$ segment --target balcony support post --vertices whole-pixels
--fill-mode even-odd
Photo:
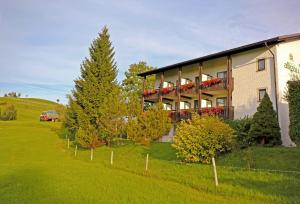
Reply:
[[[232,60],[231,56],[227,56],[227,85],[226,83],[227,89],[227,115],[229,119],[233,119],[233,116],[231,112],[232,102],[232,92],[233,90],[232,85],[233,87],[232,78]]]
[[[197,88],[198,86],[198,91],[197,89],[198,93],[198,114],[201,114],[202,98],[202,93],[201,86],[200,86],[202,82],[202,72],[203,66],[202,62],[200,62],[198,68],[199,85],[198,83],[196,86]]]
[[[144,94],[145,90],[146,76],[143,77],[143,80],[142,91],[143,89],[142,94],[142,98],[141,102],[142,112],[144,111],[144,103],[145,99]]]
[[[180,90],[181,80],[182,68],[181,66],[178,70],[178,77],[176,91],[177,97],[177,101],[176,116],[176,120],[177,122],[177,118],[179,119],[181,119],[177,117],[179,114],[180,116],[180,107],[181,95]]]
[[[160,85],[159,98],[159,102],[162,102],[163,97],[162,92],[164,80],[164,72],[162,72],[160,76]]]

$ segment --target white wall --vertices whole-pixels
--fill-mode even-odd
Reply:
[[[256,111],[259,104],[258,91],[259,89],[266,88],[268,94],[273,104],[274,109],[276,108],[275,101],[275,95],[273,79],[274,74],[273,65],[273,60],[272,56],[269,51],[265,48],[258,49],[252,50],[237,54],[232,56],[232,73],[234,80],[234,89],[232,95],[232,104],[234,107],[234,117],[237,118],[253,115]],[[265,70],[261,71],[257,71],[258,66],[256,61],[263,58],[265,59]],[[274,50],[276,48],[271,48]]]

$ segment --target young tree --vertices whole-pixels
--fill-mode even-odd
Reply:
[[[148,71],[149,71],[156,68],[150,66],[145,62],[142,61],[135,64],[131,64],[129,68],[125,73],[125,78],[122,82],[123,94],[126,99],[127,115],[130,116],[134,117],[138,115],[141,110],[141,97],[143,86],[143,78],[137,75],[140,73]],[[154,75],[152,76],[148,76],[146,79],[145,85],[145,89],[153,89],[154,87],[155,81],[155,77]]]
[[[281,138],[280,129],[276,113],[273,108],[272,103],[267,93],[265,95],[262,100],[257,109],[257,112],[254,114],[251,126],[249,133],[250,137],[258,144],[268,145],[271,146],[276,145],[280,145],[281,143]]]
[[[127,130],[127,136],[131,139],[137,143],[146,144],[148,144],[158,139],[169,131],[171,127],[171,120],[167,113],[163,108],[162,104],[157,104],[157,105],[144,112],[141,112],[138,116],[133,118],[129,118],[129,119],[126,130]]]
[[[118,70],[114,58],[114,49],[111,42],[107,27],[104,27],[98,37],[93,41],[89,50],[89,57],[84,60],[81,66],[81,75],[75,82],[75,88],[69,98],[69,102],[65,125],[72,132],[75,134],[77,142],[83,146],[93,148],[104,142],[108,144],[108,138],[112,138],[118,132],[111,130],[110,124],[120,122],[122,119],[122,113],[115,110],[121,106],[120,93],[120,87],[116,79]]]

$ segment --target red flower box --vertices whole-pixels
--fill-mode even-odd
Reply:
[[[200,82],[200,87],[202,88],[206,88],[216,84],[218,84],[222,81],[221,80],[220,78],[212,78],[212,79],[205,81],[204,80],[201,84]]]
[[[212,107],[210,108],[203,108],[199,111],[201,112],[199,113],[206,114],[212,115],[212,114],[216,115],[224,113],[224,107]]]
[[[173,91],[175,89],[172,87],[165,87],[167,88],[162,88],[161,91],[163,94],[167,94]]]
[[[188,84],[181,85],[179,86],[180,90],[187,91],[185,90],[189,89],[193,88],[195,84],[193,83],[186,83]]]

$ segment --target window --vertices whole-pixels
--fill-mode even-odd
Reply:
[[[216,100],[216,104],[217,108],[219,106],[223,107],[221,106],[226,106],[227,104],[227,98],[217,98]]]
[[[167,81],[163,82],[163,88],[173,87],[173,83],[171,82],[165,82]]]
[[[180,102],[180,107],[181,111],[183,109],[190,109],[191,108],[191,104],[187,101],[183,101],[185,102]]]
[[[164,106],[164,110],[172,110],[172,105],[168,103],[164,103],[163,106]]]
[[[201,107],[204,108],[208,108],[212,107],[212,101],[207,99],[203,99],[201,103]]]
[[[198,104],[198,100],[194,100],[194,111],[197,111],[199,107]]]
[[[227,71],[223,71],[225,72],[217,72],[217,77],[222,79],[226,79],[227,77]]]
[[[261,101],[266,93],[266,89],[265,88],[263,89],[259,89],[258,97],[259,101]]]
[[[258,62],[258,71],[262,71],[265,70],[265,59],[259,59]]]

